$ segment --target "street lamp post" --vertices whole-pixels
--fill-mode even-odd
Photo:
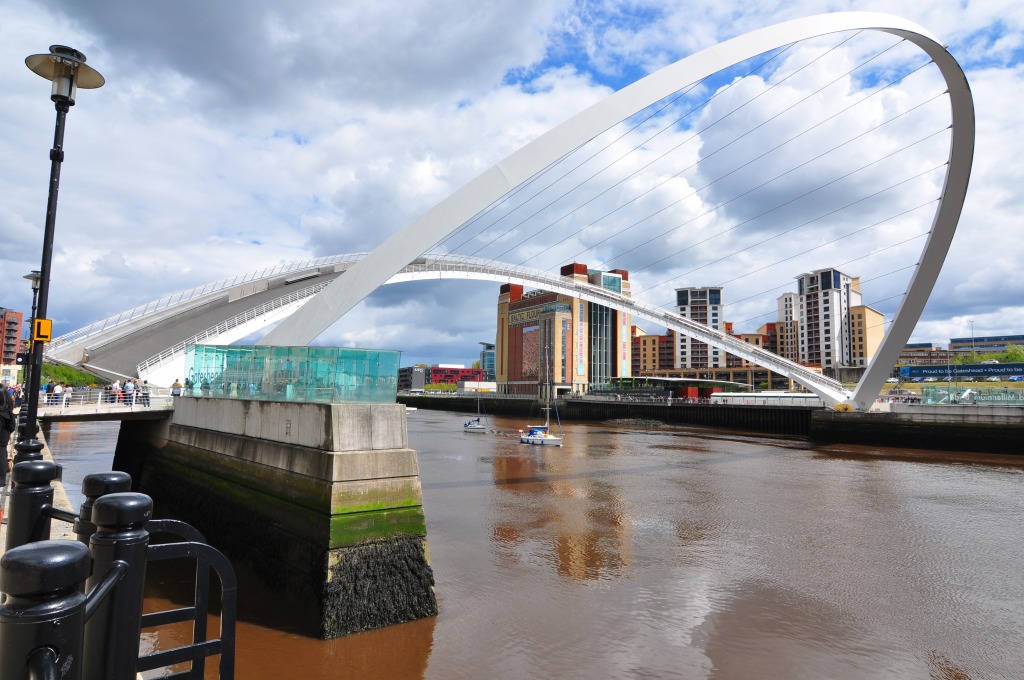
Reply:
[[[27,275],[23,276],[24,279],[30,281],[33,293],[31,315],[29,319],[28,353],[30,356],[33,343],[32,339],[33,335],[32,330],[34,326],[33,323],[36,316],[36,312],[37,298],[41,274],[39,270],[34,270]],[[23,383],[27,387],[31,382],[32,365],[31,361],[25,361]],[[26,438],[24,434],[25,430],[21,428],[18,439]],[[22,397],[27,399],[27,393]]]
[[[36,440],[39,391],[41,376],[44,342],[36,339],[38,320],[46,320],[56,212],[61,164],[63,160],[63,140],[66,114],[74,104],[78,87],[89,89],[100,88],[104,83],[104,78],[94,69],[85,65],[86,57],[80,52],[67,46],[51,45],[49,54],[35,54],[24,59],[27,67],[38,75],[52,82],[51,99],[55,104],[56,118],[53,148],[49,152],[51,166],[41,265],[39,272],[37,301],[33,315],[32,335],[33,339],[29,363],[31,368],[27,390],[25,437],[15,446],[19,453],[42,451],[42,444]]]

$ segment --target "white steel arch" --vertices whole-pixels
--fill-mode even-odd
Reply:
[[[947,84],[951,109],[952,131],[949,161],[943,192],[922,256],[890,328],[870,365],[847,403],[847,407],[867,411],[919,319],[939,273],[960,216],[968,184],[974,149],[974,111],[969,87],[960,65],[932,35],[913,22],[889,14],[852,12],[819,15],[787,22],[749,33],[704,50],[649,75],[574,116],[493,166],[392,236],[321,293],[262,339],[261,344],[300,345],[308,343],[427,249],[447,236],[482,210],[566,154],[630,116],[683,87],[764,52],[795,42],[841,31],[866,30],[885,32],[904,38],[922,49],[936,64]],[[716,340],[707,340],[710,344],[732,350]]]

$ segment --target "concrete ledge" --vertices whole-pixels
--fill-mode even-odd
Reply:
[[[272,402],[194,397],[179,397],[174,400],[173,424],[329,451],[399,449],[408,447],[405,408],[402,404],[331,404]]]
[[[376,465],[376,458],[387,458],[392,453],[407,463],[409,457],[415,458],[415,451],[321,454],[325,457],[341,456],[353,462],[348,467],[360,473],[381,472],[381,477],[367,476],[344,480],[319,478],[256,462],[245,456],[231,456],[214,449],[191,446],[185,443],[165,442],[164,446],[145,455],[145,469],[151,471],[163,461],[168,461],[207,476],[204,486],[237,487],[264,496],[299,506],[324,517],[344,513],[417,506],[422,504],[422,493],[418,475],[391,475],[388,465]],[[127,469],[126,456],[118,453],[117,467]]]
[[[1024,424],[1024,406],[957,405],[932,405],[893,403],[890,407],[890,412],[912,421],[921,422],[974,423],[1013,426]]]
[[[293,444],[276,443],[268,440],[247,438],[243,435],[223,433],[173,424],[166,435],[166,441],[201,450],[215,451],[220,455],[330,482],[376,479],[419,475],[416,451],[408,448],[365,450],[351,450],[340,452],[325,451]]]

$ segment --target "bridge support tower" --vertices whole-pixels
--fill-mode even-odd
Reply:
[[[229,557],[239,576],[239,614],[250,608],[259,618],[326,639],[435,615],[437,608],[425,537],[426,532],[416,451],[409,449],[405,408],[402,404],[316,404],[177,397],[172,418],[162,421],[124,421],[119,436],[113,468],[130,473],[139,490],[153,497],[156,508],[197,528]]]

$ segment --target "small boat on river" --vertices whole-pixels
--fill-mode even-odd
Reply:
[[[528,425],[526,430],[520,430],[520,443],[544,446],[562,446],[562,437],[554,435],[550,430],[549,416],[551,408],[543,408],[546,414],[545,425]]]
[[[480,397],[478,392],[477,401],[477,417],[468,421],[464,425],[463,432],[470,433],[486,433],[487,429],[482,421],[480,403]]]

